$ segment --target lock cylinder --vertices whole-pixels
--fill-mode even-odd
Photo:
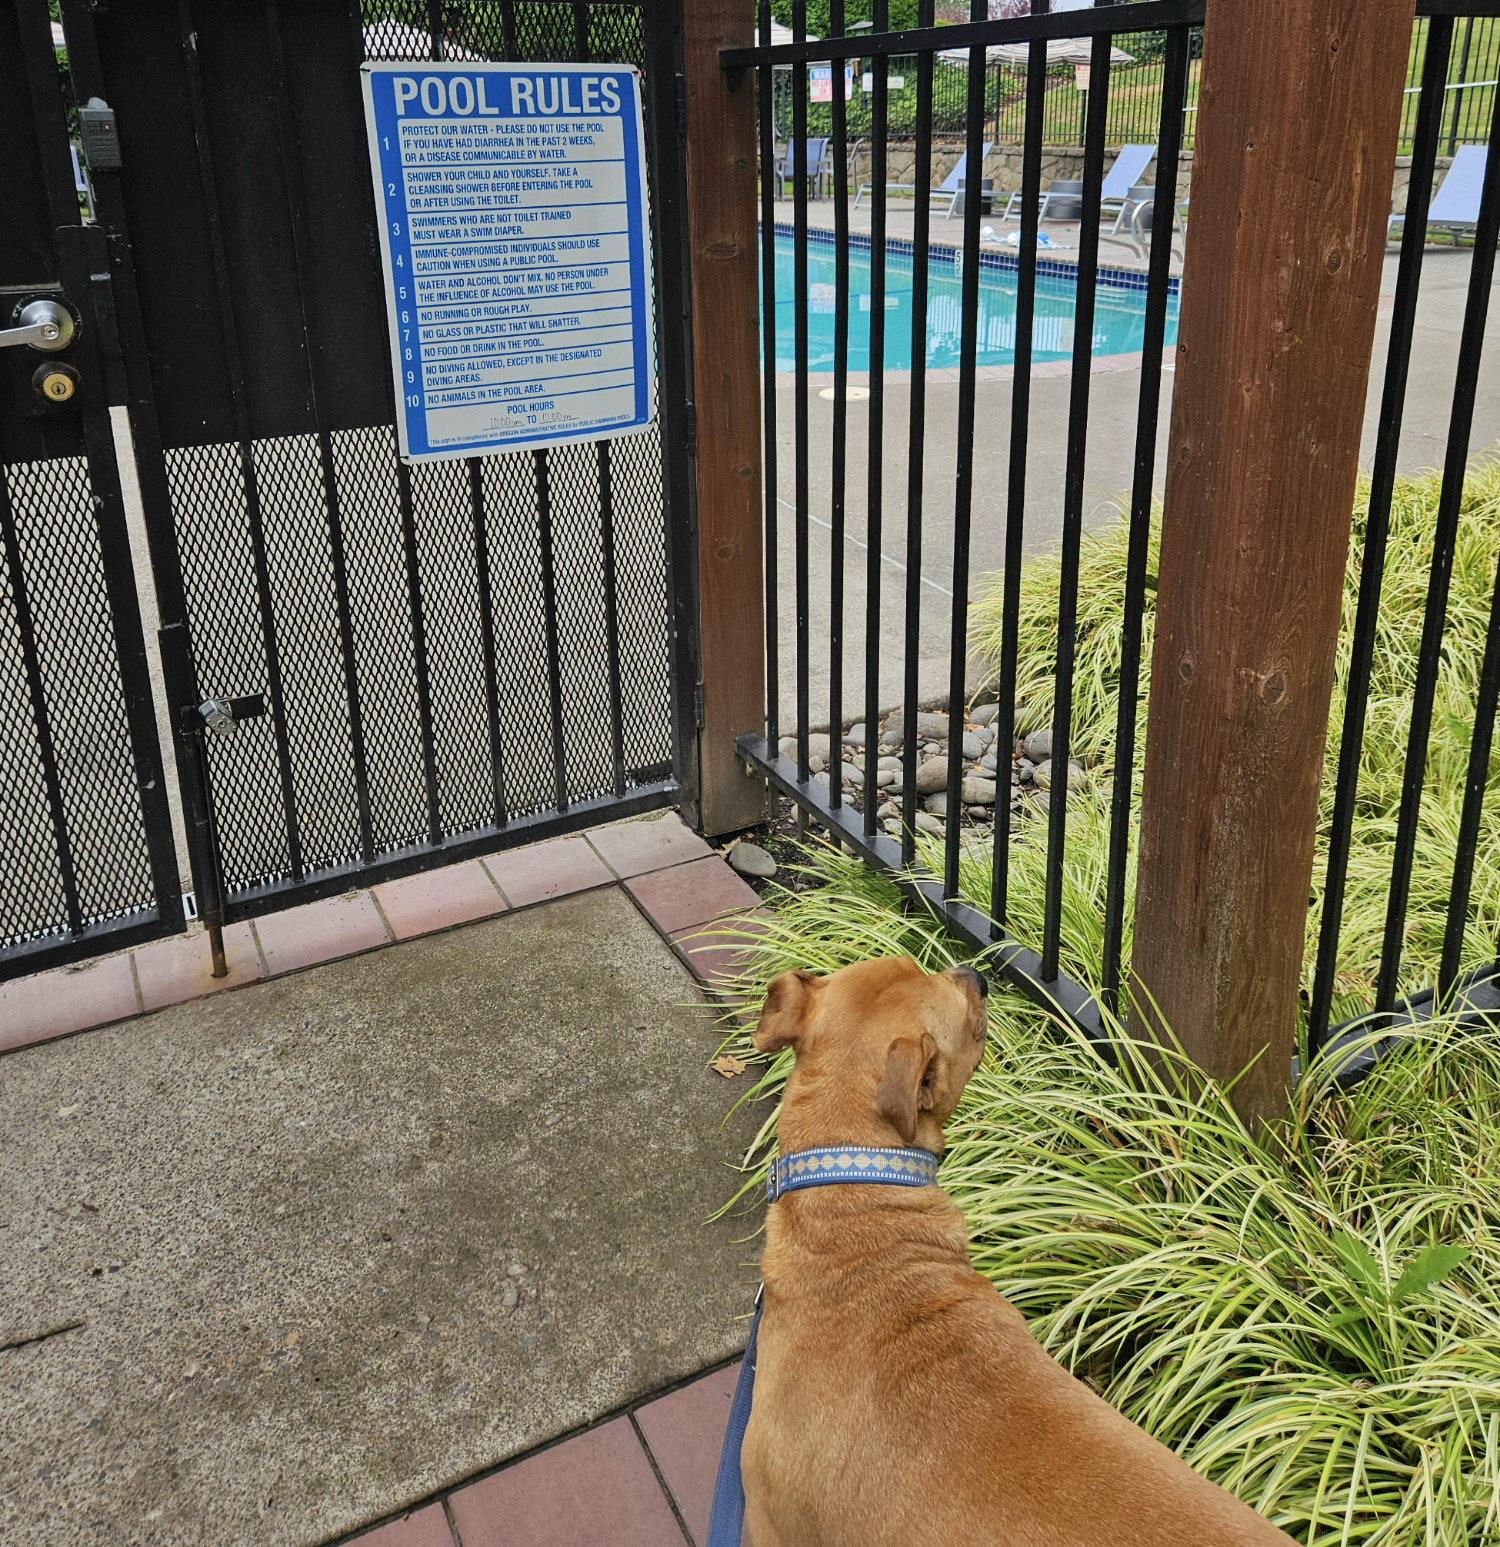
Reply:
[[[32,385],[37,394],[47,402],[55,404],[65,404],[75,397],[81,379],[79,373],[73,366],[64,362],[52,361],[39,366],[32,376]]]

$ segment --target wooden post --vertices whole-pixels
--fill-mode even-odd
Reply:
[[[735,753],[736,736],[765,730],[765,681],[757,232],[757,129],[755,80],[749,71],[730,83],[719,66],[720,49],[754,44],[754,0],[683,0],[683,46],[687,118],[687,185],[694,351],[700,640],[702,695],[700,740],[701,828],[708,835],[727,832],[763,821],[767,804],[765,780],[750,775]]]
[[[1379,291],[1399,116],[1413,26],[1414,0],[1208,0],[1167,478],[1146,755],[1133,956],[1136,1030],[1170,1028],[1199,1066],[1225,1079],[1261,1055],[1234,1098],[1246,1120],[1271,1119],[1284,1110],[1301,977],[1315,831],[1353,494]]]

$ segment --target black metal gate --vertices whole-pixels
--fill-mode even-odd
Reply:
[[[161,620],[161,667],[174,728],[197,910],[211,925],[335,893],[351,886],[690,798],[696,648],[691,595],[688,360],[681,274],[676,15],[637,0],[486,0],[444,5],[385,0],[117,0],[107,8],[66,0],[61,9],[72,95],[112,113],[119,156],[96,155],[89,167],[97,224],[87,230],[113,272],[135,457]],[[644,67],[653,204],[661,419],[654,432],[623,440],[412,467],[399,462],[359,73],[363,58],[610,60]],[[23,24],[46,27],[46,0],[15,0]],[[16,933],[0,913],[0,942]]]
[[[109,405],[124,400],[104,232],[83,222],[47,6],[0,7],[0,329],[11,335],[0,355],[0,779],[5,811],[0,852],[0,977],[40,960],[62,960],[133,943],[182,928],[182,903]]]

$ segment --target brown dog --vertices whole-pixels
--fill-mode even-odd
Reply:
[[[747,1527],[753,1547],[1198,1547],[1286,1547],[1292,1539],[1188,1466],[1061,1368],[1032,1338],[1021,1315],[969,1264],[964,1216],[940,1188],[858,1184],[817,1187],[784,1195],[768,1211],[763,1261],[764,1297],[752,1410],[741,1453]],[[983,1053],[986,1023],[982,980],[967,967],[929,976],[909,957],[858,963],[826,977],[792,971],[773,981],[754,1040],[762,1052],[797,1051],[780,1118],[781,1153],[830,1145],[914,1146],[941,1154],[944,1126]]]

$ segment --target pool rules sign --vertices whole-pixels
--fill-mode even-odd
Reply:
[[[629,66],[366,63],[362,72],[389,310],[400,452],[406,461],[436,460],[640,432],[656,418],[644,146],[638,73]]]

